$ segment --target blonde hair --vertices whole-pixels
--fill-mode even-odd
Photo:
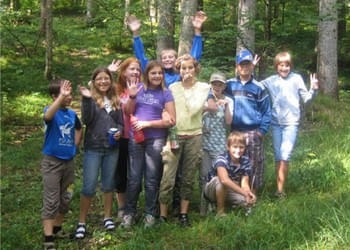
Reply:
[[[161,52],[161,57],[163,57],[163,54],[166,52],[172,52],[176,59],[177,55],[177,53],[174,49],[170,48],[166,48],[168,49],[163,49]]]
[[[274,65],[276,70],[277,70],[277,66],[281,63],[284,62],[282,63],[287,63],[291,66],[290,67],[294,66],[292,64],[292,58],[290,53],[285,51],[286,52],[281,52],[276,55],[274,59]]]
[[[163,78],[161,83],[161,87],[163,91],[166,89],[165,84],[165,78],[164,71],[160,62],[153,60],[147,64],[147,65],[145,70],[143,74],[144,82],[144,89],[147,90],[147,87],[148,89],[150,83],[148,74],[152,69],[156,67],[160,67],[160,68],[162,72]]]
[[[181,64],[185,61],[192,61],[193,64],[195,68],[195,72],[197,75],[200,71],[200,66],[197,60],[189,54],[185,54],[177,58],[177,59],[175,63],[175,69],[179,72],[180,72]]]
[[[104,100],[103,96],[96,86],[95,85],[95,80],[98,74],[102,73],[102,72],[106,73],[109,77],[111,82],[111,85],[108,91],[106,96],[110,99],[112,104],[112,108],[115,110],[120,108],[120,101],[116,92],[112,75],[110,71],[106,68],[104,67],[100,67],[96,69],[95,69],[93,73],[91,78],[92,82],[91,89],[91,95],[97,104],[101,109],[104,108]]]
[[[234,144],[246,147],[246,139],[244,133],[235,131],[230,133],[227,139],[227,146],[229,147]]]

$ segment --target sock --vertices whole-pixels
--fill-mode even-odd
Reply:
[[[45,236],[45,242],[53,242],[54,240],[54,236],[52,235],[46,236],[45,234],[44,238]]]
[[[53,234],[57,234],[62,228],[62,226],[54,226],[53,229]]]

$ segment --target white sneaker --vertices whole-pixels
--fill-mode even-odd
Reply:
[[[144,219],[144,227],[147,228],[153,227],[155,224],[155,217],[153,215],[147,214],[146,215]]]
[[[124,215],[122,223],[119,225],[124,228],[129,228],[133,225],[135,224],[134,217],[131,215]]]

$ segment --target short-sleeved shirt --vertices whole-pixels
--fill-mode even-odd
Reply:
[[[204,150],[211,152],[221,153],[225,152],[226,148],[226,131],[225,110],[225,106],[219,106],[217,112],[210,112],[208,111],[203,114],[203,123],[202,146]],[[231,98],[225,96],[224,100],[228,102],[228,107],[231,115],[233,111],[233,102]]]
[[[162,119],[162,113],[166,103],[174,101],[172,94],[168,89],[164,89],[160,88],[154,89],[147,88],[147,91],[141,84],[138,86],[142,86],[136,98],[136,103],[134,115],[141,121],[145,121],[160,120]],[[162,138],[167,136],[167,128],[144,128],[143,131],[146,139],[155,138]]]
[[[208,173],[208,179],[206,180],[210,181],[213,177],[217,176],[217,168],[220,167],[224,167],[227,171],[229,178],[237,183],[240,183],[243,176],[250,176],[252,171],[251,164],[248,158],[249,157],[243,156],[240,158],[240,162],[239,164],[235,164],[231,159],[228,150],[224,153],[219,155],[214,162]]]
[[[75,129],[81,129],[81,123],[77,115],[73,110],[69,109],[59,109],[54,116],[51,121],[45,121],[45,139],[44,143],[43,152],[46,155],[53,156],[65,160],[69,160],[73,158],[76,153],[75,138]],[[49,106],[44,108],[44,113],[48,110]]]

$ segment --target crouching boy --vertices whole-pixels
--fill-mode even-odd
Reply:
[[[66,80],[60,80],[56,79],[51,82],[49,88],[50,95],[53,99],[53,103],[44,109],[45,134],[45,138],[43,150],[43,158],[41,162],[41,169],[43,181],[43,200],[42,219],[44,234],[44,249],[55,249],[54,238],[56,237],[63,236],[61,225],[62,225],[64,214],[68,212],[68,205],[71,199],[67,191],[68,186],[73,183],[74,177],[74,164],[73,159],[76,153],[76,148],[80,143],[82,132],[80,121],[76,113],[72,110],[67,108],[72,102],[72,93],[71,83]]]
[[[217,157],[208,173],[208,181],[204,189],[204,196],[212,202],[217,204],[217,216],[225,216],[225,206],[239,205],[240,206],[249,207],[256,202],[256,197],[249,187],[249,176],[252,170],[249,159],[243,155],[246,147],[246,142],[244,134],[240,132],[233,132],[228,136],[227,143],[227,151]]]

